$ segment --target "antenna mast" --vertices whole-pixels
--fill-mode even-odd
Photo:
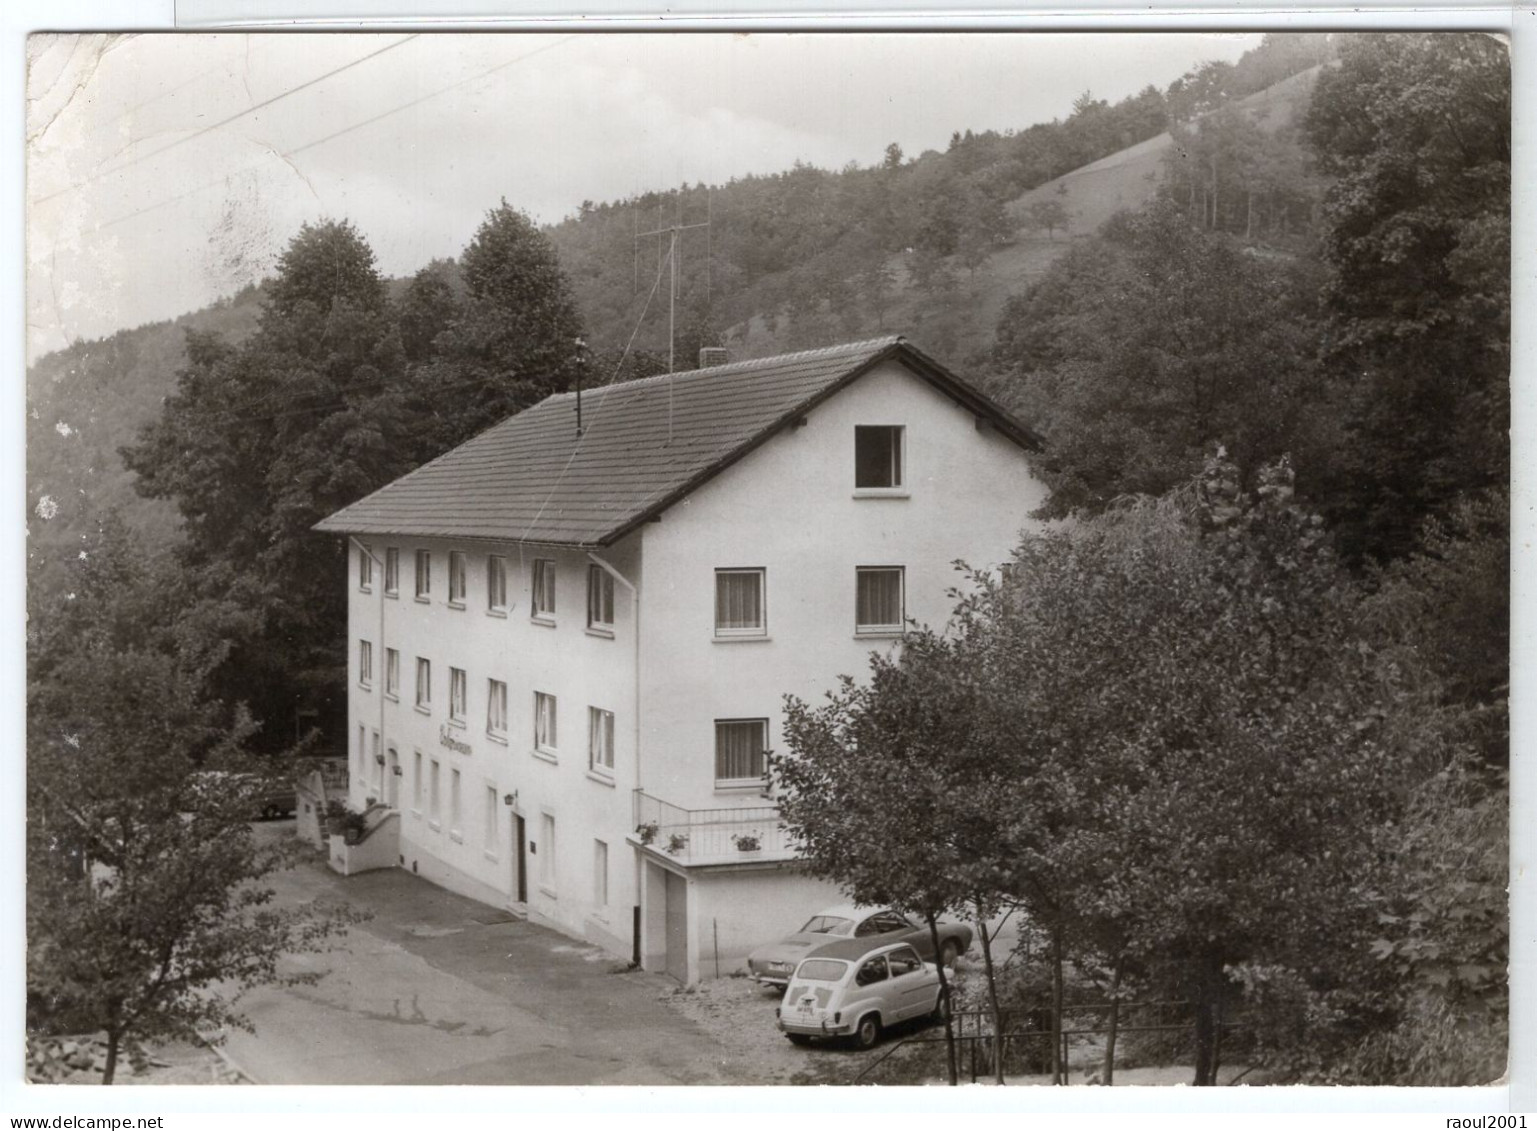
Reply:
[[[687,225],[682,224],[680,214],[672,225],[644,233],[638,233],[636,238],[667,235],[669,239],[667,257],[670,274],[668,324],[668,444],[672,442],[673,407],[671,374],[675,373],[675,312],[678,289],[678,236],[684,231],[710,227],[709,222]],[[661,244],[659,239],[658,250],[660,256]]]

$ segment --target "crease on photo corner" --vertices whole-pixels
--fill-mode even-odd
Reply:
[[[56,122],[88,89],[104,57],[134,33],[102,33],[90,35],[70,35],[48,32],[39,32],[28,36],[26,43],[27,102],[29,111],[54,98],[62,97],[61,104],[47,113],[46,121],[27,130],[28,145],[41,141]],[[43,59],[45,53],[67,41],[72,41],[69,55],[59,75],[42,95],[32,94],[32,88],[35,69]],[[59,97],[56,93],[62,83],[68,83],[68,93]]]

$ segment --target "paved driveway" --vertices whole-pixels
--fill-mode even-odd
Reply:
[[[273,879],[280,905],[343,899],[375,916],[352,930],[335,951],[287,960],[296,968],[325,972],[317,985],[252,990],[240,1008],[257,1027],[254,1035],[231,1030],[225,1051],[259,1083],[288,1084],[710,1084],[755,1082],[725,1068],[719,1048],[702,1030],[659,1000],[674,984],[656,975],[622,971],[624,964],[597,950],[525,921],[499,922],[496,910],[440,889],[398,868],[346,878],[331,872],[317,852],[316,859]],[[292,835],[292,821],[261,826],[268,835]]]

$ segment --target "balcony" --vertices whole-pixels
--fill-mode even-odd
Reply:
[[[786,861],[798,855],[774,805],[685,810],[637,789],[633,795],[634,832],[629,841],[686,866]]]

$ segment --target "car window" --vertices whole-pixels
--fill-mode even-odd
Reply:
[[[834,916],[818,915],[808,920],[798,933],[826,934],[844,936],[849,935],[853,926],[853,920]]]
[[[804,981],[837,982],[843,978],[848,968],[848,963],[842,961],[829,959],[807,959],[802,962],[796,972],[796,979]]]
[[[891,952],[888,956],[890,966],[891,976],[895,978],[922,970],[923,964],[914,950],[909,947],[904,947],[898,950]]]
[[[856,976],[856,984],[860,986],[866,986],[886,980],[888,976],[886,960],[884,956],[877,956],[865,961],[861,966]]]
[[[909,925],[896,912],[884,911],[871,916],[862,922],[855,934],[862,936],[876,935],[898,930],[907,929]]]

